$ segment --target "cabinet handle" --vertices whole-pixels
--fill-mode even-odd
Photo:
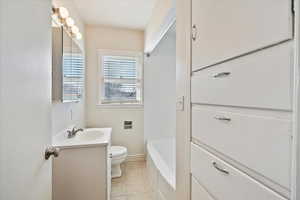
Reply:
[[[229,76],[231,73],[229,72],[223,72],[219,73],[213,76],[215,78],[220,78]]]
[[[197,37],[197,29],[196,25],[193,25],[192,28],[192,40],[195,41],[196,41]]]
[[[213,164],[214,168],[223,173],[227,175],[229,175],[229,172],[227,170],[220,167],[218,165],[216,162],[211,163]]]
[[[231,120],[231,118],[224,117],[220,117],[216,116],[215,119],[221,121],[225,121],[230,122]]]

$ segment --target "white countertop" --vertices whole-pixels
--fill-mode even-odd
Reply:
[[[112,128],[90,128],[88,129],[84,129],[84,131],[82,132],[78,132],[76,136],[72,138],[68,138],[67,135],[67,131],[64,131],[54,136],[52,140],[52,146],[57,147],[62,149],[71,148],[84,148],[98,146],[108,146],[111,142],[111,136]]]

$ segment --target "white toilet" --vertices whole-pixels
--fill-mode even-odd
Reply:
[[[120,168],[120,166],[122,162],[124,162],[127,156],[127,149],[126,147],[118,146],[112,146],[111,149],[112,161],[111,159],[112,167],[112,178],[117,178],[122,176],[121,166]]]

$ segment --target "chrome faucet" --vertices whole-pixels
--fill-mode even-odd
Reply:
[[[82,128],[76,129],[76,127],[72,127],[74,128],[72,130],[68,130],[67,132],[68,134],[68,138],[71,138],[75,137],[77,133],[81,131],[82,133],[84,130]]]

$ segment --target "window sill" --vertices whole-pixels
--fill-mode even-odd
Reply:
[[[119,104],[96,104],[97,108],[105,110],[144,110],[144,105],[142,104],[126,104],[128,105],[124,104],[125,105]]]

